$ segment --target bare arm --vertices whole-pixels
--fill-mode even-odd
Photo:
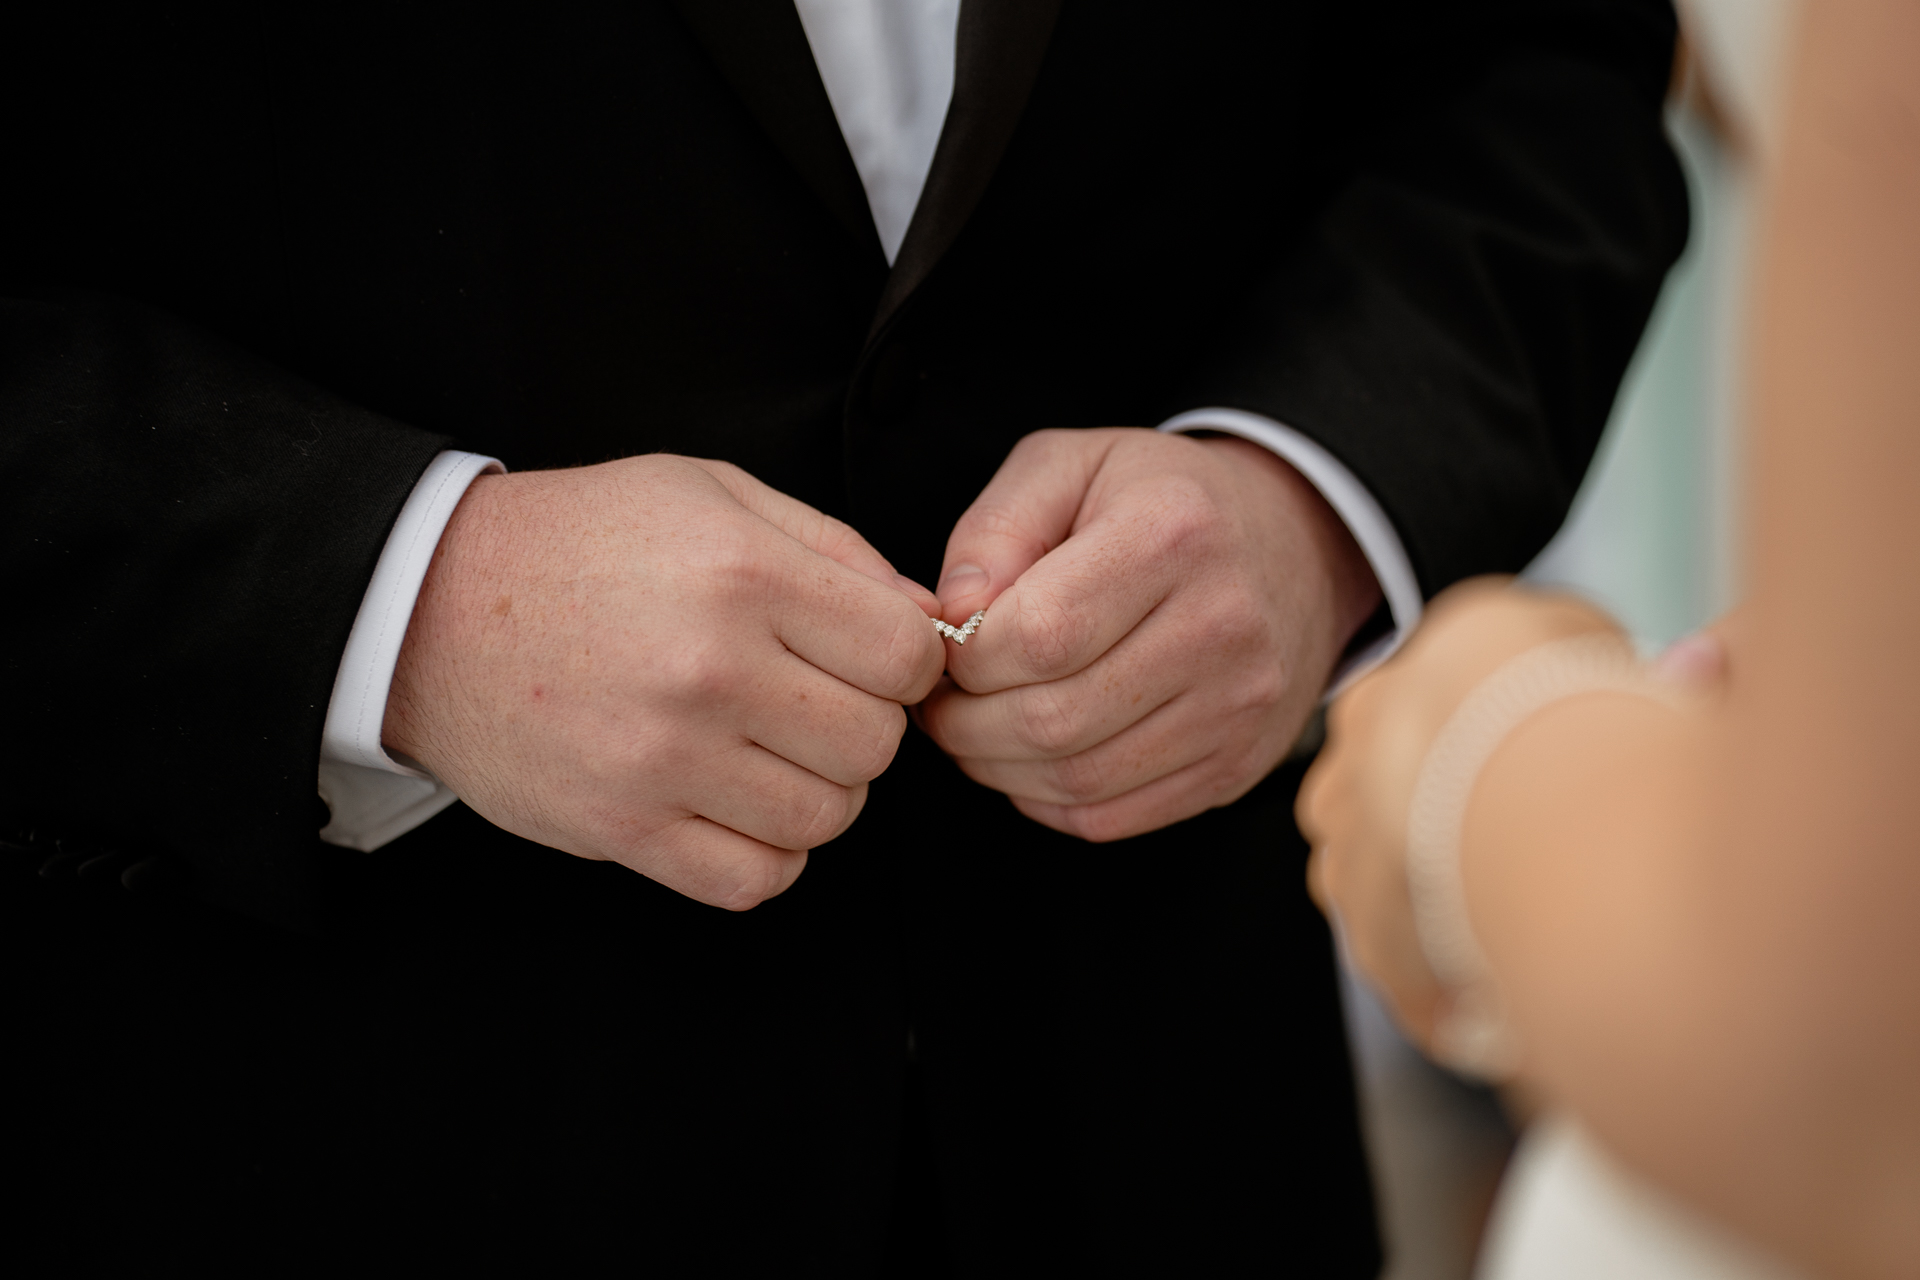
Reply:
[[[1686,712],[1619,695],[1592,695],[1553,706],[1520,726],[1482,772],[1464,829],[1463,866],[1471,915],[1525,1042],[1528,1079],[1587,1120],[1621,1155],[1719,1216],[1828,1274],[1909,1277],[1920,1269],[1920,671],[1908,656],[1920,622],[1920,73],[1920,6],[1909,0],[1828,0],[1808,7],[1785,140],[1776,171],[1754,367],[1758,372],[1750,599],[1727,637],[1730,676],[1714,701]],[[1431,697],[1395,680],[1466,688],[1506,656],[1555,632],[1485,599],[1463,601],[1451,625],[1344,715],[1354,754],[1409,717],[1392,706]],[[1336,851],[1362,805],[1337,743],[1333,767],[1302,800],[1310,826]],[[1337,859],[1321,859],[1318,888],[1346,915],[1356,876]]]

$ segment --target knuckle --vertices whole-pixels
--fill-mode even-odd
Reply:
[[[717,480],[730,486],[751,478],[747,472],[732,462],[711,458],[702,458],[689,461],[688,465],[696,466],[707,472]]]
[[[1014,502],[983,496],[964,516],[966,536],[992,542],[996,541],[1022,545],[1041,542],[1032,526],[1033,512]]]
[[[1290,699],[1294,684],[1291,662],[1272,621],[1250,594],[1236,590],[1212,602],[1211,606],[1192,617],[1186,637],[1189,652],[1202,655],[1213,673],[1207,681],[1220,690],[1232,710],[1269,710]]]
[[[729,886],[717,904],[726,910],[739,912],[750,910],[779,893],[785,886],[785,870],[781,855],[770,851],[758,850],[740,860],[729,879]]]
[[[1250,743],[1247,749],[1227,759],[1209,780],[1204,795],[1207,807],[1219,807],[1233,802],[1253,788],[1272,768]]]
[[[718,522],[685,551],[680,559],[680,582],[691,594],[713,598],[738,598],[753,592],[768,582],[771,567],[762,540],[745,521],[728,519]]]
[[[793,850],[808,849],[831,840],[845,828],[852,815],[852,796],[850,790],[825,783],[797,800],[790,833]]]
[[[1044,595],[1034,592],[1023,598],[1015,619],[1014,643],[1028,670],[1043,679],[1067,674],[1076,667],[1076,658],[1092,640],[1092,622],[1086,611],[1076,608],[1058,593]]]
[[[1315,841],[1309,859],[1309,872],[1316,885],[1330,896],[1337,896],[1334,891],[1341,882],[1345,868],[1345,853],[1325,841]]]
[[[895,702],[915,702],[930,689],[939,672],[936,660],[938,637],[915,609],[908,605],[906,611],[914,616],[893,621],[883,629],[877,642],[873,663],[873,677],[878,687],[873,691]]]
[[[1075,711],[1056,690],[1044,685],[1031,687],[1021,692],[1017,705],[1016,735],[1024,747],[1047,757],[1066,755],[1076,746],[1080,728]]]
[[[1205,653],[1224,655],[1249,655],[1264,660],[1279,653],[1281,648],[1269,607],[1248,581],[1237,580],[1211,590],[1204,598],[1204,605],[1195,611],[1192,618],[1190,643]]]
[[[1053,427],[1036,430],[1021,438],[1014,447],[1013,452],[1018,453],[1048,450],[1075,439],[1078,434],[1077,429]]]
[[[1084,432],[1075,428],[1043,428],[1031,432],[1017,440],[1000,468],[1002,472],[1043,464],[1047,459],[1058,456],[1062,451],[1072,448]]]
[[[1188,768],[1184,776],[1181,792],[1187,802],[1195,806],[1195,811],[1229,804],[1251,789],[1273,767],[1263,758],[1261,741],[1256,733],[1248,732],[1216,745],[1211,754]]]
[[[1277,660],[1252,664],[1241,676],[1236,685],[1236,701],[1241,708],[1264,713],[1278,707],[1287,700],[1292,688],[1292,682],[1283,664]]]
[[[835,518],[808,508],[803,514],[807,524],[807,536],[802,539],[818,553],[842,562],[851,557],[863,553],[878,554],[854,528]]]
[[[1071,833],[1091,843],[1107,843],[1133,834],[1132,827],[1108,805],[1068,808],[1063,815],[1063,823]]]
[[[1052,784],[1072,803],[1088,803],[1102,796],[1110,782],[1109,771],[1093,753],[1083,753],[1053,762],[1049,768]]]
[[[738,656],[729,646],[719,643],[706,643],[678,649],[660,657],[662,668],[659,673],[669,688],[696,706],[711,707],[732,697],[745,683]]]
[[[843,744],[847,765],[857,782],[867,782],[879,777],[892,763],[907,727],[907,715],[900,705],[874,698],[869,704],[868,713],[858,717],[858,723],[849,728],[847,741]]]
[[[1322,851],[1330,849],[1329,837],[1338,809],[1338,790],[1341,780],[1337,775],[1337,763],[1328,752],[1323,752],[1307,773],[1296,801],[1297,822],[1303,833]]]
[[[1181,558],[1196,558],[1211,553],[1220,543],[1227,521],[1216,497],[1203,483],[1189,476],[1173,475],[1164,479],[1158,492],[1154,518],[1159,540],[1167,551]]]

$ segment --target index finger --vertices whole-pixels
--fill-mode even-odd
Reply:
[[[959,687],[976,694],[1061,679],[1093,664],[1165,599],[1177,582],[1171,561],[1148,554],[1155,541],[1149,521],[1136,512],[1116,512],[1096,518],[1040,559],[994,601],[976,634],[963,646],[949,645],[946,667]]]
[[[898,703],[917,703],[932,689],[944,666],[943,642],[932,628],[932,619],[906,595],[832,559],[790,542],[785,560],[777,567],[770,619],[775,635],[787,649],[819,670],[871,695]]]
[[[743,507],[812,550],[906,594],[926,613],[938,613],[939,601],[930,590],[896,572],[892,564],[852,527],[762,482],[738,466],[718,460],[691,458],[686,460],[711,474]]]

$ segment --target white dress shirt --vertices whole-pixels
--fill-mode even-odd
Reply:
[[[385,545],[343,653],[324,728],[318,791],[332,813],[322,840],[370,852],[432,818],[456,799],[451,790],[412,763],[394,758],[380,742],[387,697],[411,612],[439,537],[466,488],[478,474],[505,469],[491,457],[448,451],[437,456],[408,499]],[[889,263],[896,257],[922,192],[953,91],[959,0],[794,0],[816,63],[860,177]],[[1393,629],[1336,672],[1335,689],[1392,652],[1421,616],[1421,594],[1397,532],[1367,488],[1318,443],[1279,422],[1240,410],[1201,407],[1158,424],[1171,432],[1217,431],[1243,437],[1275,451],[1315,486],[1349,528],[1380,584],[1391,615]]]
[[[497,460],[465,452],[445,451],[437,455],[411,493],[387,539],[351,629],[324,720],[318,789],[332,816],[319,835],[331,843],[370,852],[427,821],[457,799],[450,789],[411,762],[396,759],[382,744],[382,727],[392,679],[414,605],[443,529],[473,480],[481,474],[505,471]]]

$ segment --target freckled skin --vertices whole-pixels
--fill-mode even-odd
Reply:
[[[1337,515],[1297,472],[1261,446],[1229,438],[1199,440],[1140,429],[1041,431],[1023,439],[951,535],[941,589],[944,616],[959,617],[990,606],[993,613],[971,646],[948,652],[950,676],[919,709],[920,723],[973,780],[1006,793],[1021,812],[1045,825],[1092,840],[1111,840],[1152,830],[1239,797],[1277,764],[1297,737],[1344,644],[1380,600],[1373,573]]]
[[[721,463],[653,454],[590,467],[481,477],[464,497],[440,542],[407,631],[383,728],[386,743],[423,763],[477,813],[509,831],[582,857],[617,861],[701,902],[742,910],[784,890],[804,868],[807,850],[834,838],[859,816],[869,781],[887,767],[907,722],[901,704],[919,701],[938,678],[945,653],[926,623],[939,601],[902,577],[851,529]]]

